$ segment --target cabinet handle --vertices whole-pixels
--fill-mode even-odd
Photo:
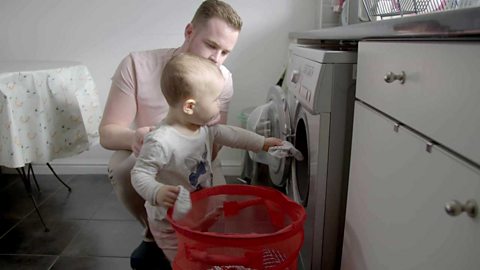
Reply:
[[[395,82],[393,81],[397,80],[402,84],[404,84],[406,79],[406,75],[404,71],[400,71],[402,72],[400,74],[396,74],[392,72],[385,74],[384,79],[385,82],[390,83]]]
[[[456,200],[453,200],[445,204],[445,210],[449,216],[457,216],[464,212],[469,216],[473,218],[477,216],[478,211],[478,207],[476,201],[472,199],[470,199],[464,204],[463,204]]]

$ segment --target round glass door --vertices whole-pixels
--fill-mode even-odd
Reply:
[[[307,128],[304,118],[299,118],[296,125],[294,141],[293,143],[296,149],[298,149],[303,155],[304,159],[300,161],[296,160],[293,160],[292,169],[292,175],[290,192],[292,192],[293,197],[295,201],[301,204],[305,207],[307,206],[310,186],[309,154]]]
[[[283,140],[287,140],[290,135],[291,127],[290,115],[284,91],[280,86],[272,86],[267,96],[267,102],[271,102],[268,112],[268,119],[270,123],[270,136],[280,138]],[[284,187],[290,171],[291,162],[291,158],[277,158],[270,155],[269,168],[269,174],[272,184],[278,187]]]

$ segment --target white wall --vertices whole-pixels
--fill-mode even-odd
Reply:
[[[0,4],[0,61],[25,60],[71,60],[83,62],[90,70],[100,93],[100,101],[104,105],[110,85],[110,78],[121,59],[131,51],[180,46],[183,41],[183,31],[186,24],[190,20],[201,1],[169,0],[47,0],[40,1],[30,0],[2,0]],[[267,88],[277,82],[285,67],[288,43],[288,32],[314,29],[318,4],[318,0],[227,0],[243,18],[244,24],[237,46],[225,64],[233,72],[235,94],[229,111],[229,124],[239,125],[238,116],[242,109],[254,105],[259,105],[265,100]],[[110,152],[96,145],[93,149],[78,156],[52,162],[60,173],[104,173]],[[221,154],[222,162],[228,173],[238,173],[241,162],[241,150],[224,149]]]

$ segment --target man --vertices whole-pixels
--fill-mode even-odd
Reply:
[[[175,55],[186,52],[207,58],[219,66],[226,81],[226,85],[219,98],[220,108],[220,116],[211,123],[226,124],[229,103],[233,95],[232,74],[222,65],[236,44],[242,25],[241,19],[231,6],[222,1],[216,0],[206,0],[198,8],[191,22],[187,24],[184,34],[185,38],[184,43],[179,48],[162,49],[132,53],[123,59],[112,78],[112,84],[106,104],[102,121],[99,128],[101,145],[105,148],[111,150],[116,150],[110,160],[108,172],[115,191],[117,195],[129,211],[140,221],[145,228],[144,240],[133,252],[131,258],[131,266],[135,269],[148,269],[164,267],[169,267],[166,259],[162,262],[163,253],[156,245],[149,229],[144,205],[145,201],[138,195],[131,185],[130,172],[133,167],[145,134],[165,117],[168,111],[168,106],[162,94],[160,87],[161,73],[166,63]],[[220,149],[216,148],[215,153]]]

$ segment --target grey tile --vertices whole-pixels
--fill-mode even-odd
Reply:
[[[37,191],[32,181],[33,194],[39,205],[41,213],[51,232],[45,232],[38,216],[19,176],[10,175],[0,187],[0,255],[0,269],[129,269],[129,258],[131,253],[138,245],[142,239],[143,228],[128,212],[117,198],[106,175],[61,175],[60,177],[71,186],[73,192],[69,192],[53,175],[40,175],[36,176],[42,191]]]
[[[0,193],[0,219],[21,219],[28,215],[33,209],[33,203],[31,199],[28,195],[25,190],[21,189],[15,190],[10,188],[8,191],[4,190]]]
[[[19,175],[11,174],[0,174],[1,181],[0,182],[0,191],[4,190],[3,189],[7,188],[13,183],[20,177]]]
[[[18,219],[0,219],[0,238],[12,228],[16,224],[20,222],[20,220]]]
[[[129,258],[107,257],[60,257],[51,269],[54,270],[110,270],[114,269],[117,270],[130,269],[130,263]]]
[[[61,256],[100,256],[123,257],[129,257],[134,248],[136,248],[142,239],[141,234],[143,229],[139,222],[135,221],[121,221],[99,220],[91,220],[85,225],[79,233],[72,241],[64,251]]]
[[[49,232],[45,232],[43,226],[38,218],[34,218],[26,219],[16,226],[4,236],[0,240],[0,254],[27,254],[50,255],[59,255],[67,246],[74,237],[86,223],[88,221],[51,221],[46,224],[50,230]]]
[[[70,193],[63,194],[57,193],[50,198],[50,199],[40,206],[40,211],[46,221],[59,220],[89,220],[98,210],[100,206],[105,200],[104,198],[86,195],[74,190]]]
[[[69,185],[72,189],[71,193],[64,189],[59,190],[41,205],[40,210],[45,220],[56,220],[79,219],[87,220],[92,218],[95,213],[97,212],[107,199],[107,195],[112,192],[112,187],[106,176],[100,175],[82,175],[73,177],[69,182]]]
[[[0,269],[7,270],[13,269],[18,270],[48,270],[53,264],[57,258],[57,256],[48,256],[26,255],[0,255]]]
[[[40,193],[51,192],[53,192],[59,190],[67,190],[67,188],[53,175],[36,175],[37,182],[39,186],[40,190]],[[62,181],[68,184],[69,184],[70,180],[75,176],[71,175],[61,175],[60,177]],[[31,177],[32,181],[32,186],[34,190],[35,192],[37,188],[37,187],[32,178]]]
[[[120,201],[117,197],[114,191],[112,191],[103,203],[99,208],[92,218],[94,220],[128,220],[132,221],[136,220],[128,211],[125,207]]]
[[[31,197],[29,196],[21,179],[17,178],[12,184],[0,191],[0,218],[13,219],[21,219],[30,213],[33,209],[33,203]],[[54,180],[52,179],[42,177],[37,181],[41,182],[41,192],[39,192],[34,187],[32,194],[38,205],[40,205],[56,192],[59,187],[58,184],[52,185]]]

